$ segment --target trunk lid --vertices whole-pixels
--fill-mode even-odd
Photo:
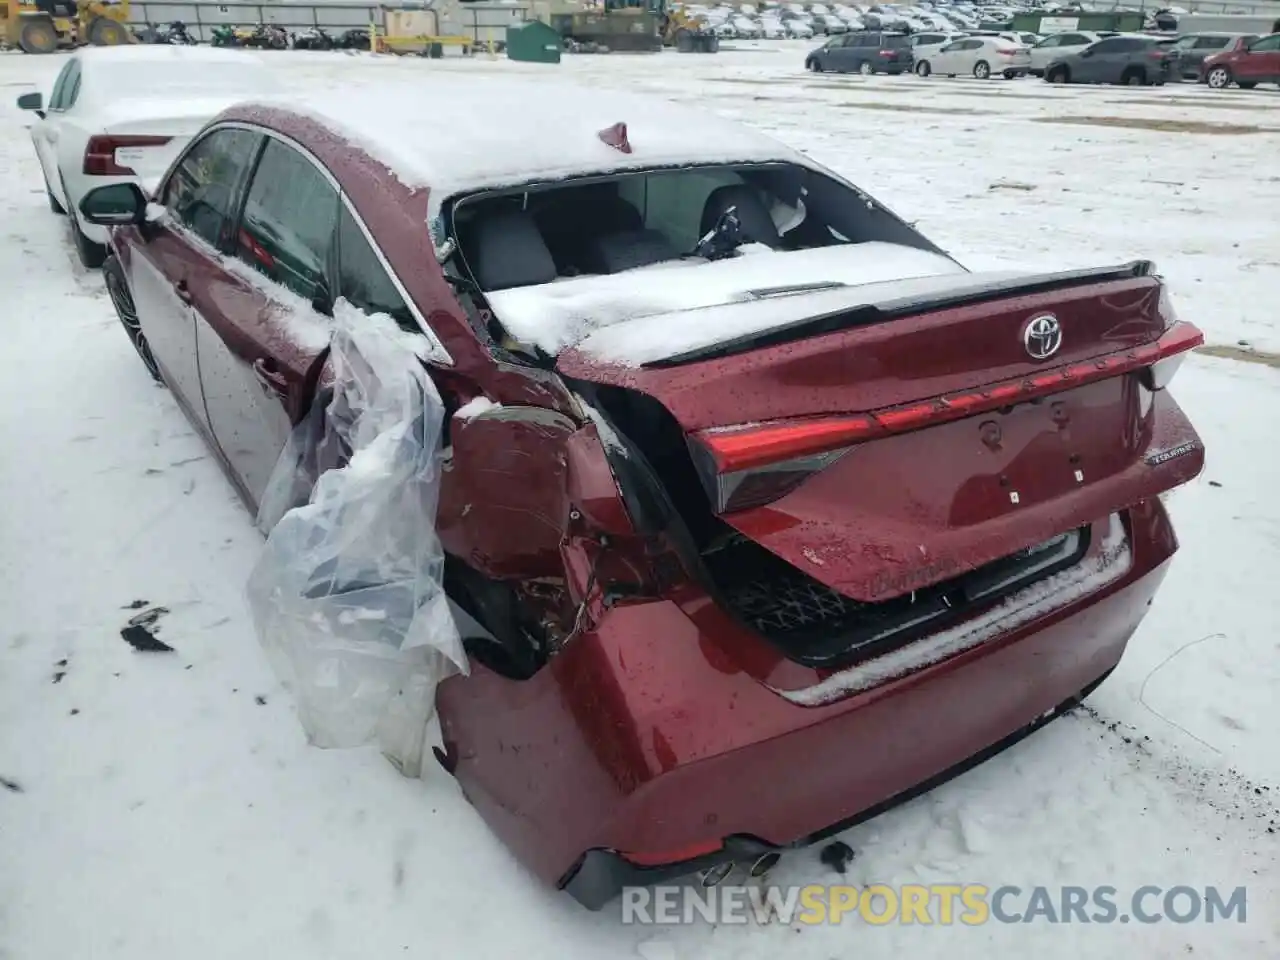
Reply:
[[[559,358],[560,372],[573,378],[638,391],[660,402],[684,431],[699,474],[721,520],[813,579],[858,602],[884,601],[958,576],[1090,524],[1193,478],[1201,468],[1204,454],[1195,433],[1169,394],[1152,388],[1151,365],[1196,346],[1200,333],[1188,324],[1171,325],[1162,285],[1145,261],[1114,268],[1022,277],[967,275],[910,281],[910,293],[900,284],[873,284],[855,291],[824,291],[686,312],[666,317],[669,346],[644,366],[620,364],[628,344],[649,343],[665,318],[653,317],[599,331]],[[749,334],[716,339],[724,310],[767,314],[737,321]],[[1056,342],[1035,324],[1046,316],[1057,322]]]
[[[209,120],[244,97],[237,96],[184,99],[159,98],[148,100],[128,100],[107,109],[104,118],[103,133],[124,138],[169,137],[164,144],[122,146],[116,149],[116,161],[120,166],[132,169],[143,184],[150,184],[163,175],[178,154]]]

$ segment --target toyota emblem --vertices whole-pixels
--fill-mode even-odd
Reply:
[[[1043,314],[1033,317],[1027,324],[1023,333],[1024,346],[1029,356],[1037,360],[1046,360],[1059,350],[1062,340],[1062,331],[1058,320],[1053,314]]]

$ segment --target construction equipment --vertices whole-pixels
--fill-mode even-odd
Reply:
[[[691,52],[714,53],[719,51],[719,38],[706,18],[697,14],[690,14],[682,5],[672,5],[664,14],[660,21],[663,45],[669,47],[675,47],[678,52]]]
[[[101,0],[0,0],[0,36],[8,47],[15,47],[27,53],[41,54],[54,52],[58,49],[87,45],[106,46],[136,42],[125,24],[129,14],[129,1],[105,2]]]
[[[665,0],[533,0],[530,5],[534,17],[547,23],[561,35],[568,49],[583,52],[627,51],[632,52],[658,52],[663,47],[661,21],[665,13]]]

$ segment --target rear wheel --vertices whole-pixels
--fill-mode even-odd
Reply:
[[[52,193],[46,178],[45,180],[47,197],[50,208],[52,212],[58,215],[66,215],[66,210]]]
[[[973,68],[973,74],[975,78],[985,80],[990,77],[991,69],[989,64],[985,61],[978,61]]]
[[[918,76],[923,77],[928,77],[931,72],[931,67],[928,61],[922,61],[916,65],[915,71]]]
[[[1231,76],[1230,72],[1226,67],[1218,66],[1210,70],[1206,76],[1206,82],[1209,87],[1213,89],[1224,89],[1230,85],[1231,81]]]
[[[118,259],[113,255],[108,257],[103,266],[104,281],[118,317],[136,351],[151,377],[158,383],[163,383],[159,370],[139,323],[134,303],[125,278],[123,269]]]
[[[1064,67],[1060,67],[1046,72],[1046,78],[1048,82],[1058,84],[1064,84],[1069,82],[1069,71]]]
[[[19,45],[23,52],[30,54],[44,54],[56,52],[58,45],[58,36],[51,20],[44,18],[24,19],[19,36]]]
[[[1137,86],[1146,84],[1146,72],[1139,68],[1132,68],[1125,71],[1122,76],[1120,82],[1126,85]]]
[[[862,75],[867,76],[873,74],[875,70],[872,64],[867,61],[865,61],[859,64],[858,72]]]
[[[122,24],[106,18],[99,18],[90,25],[88,32],[88,39],[90,44],[96,46],[113,46],[128,43],[128,33]]]
[[[73,243],[79,260],[86,269],[96,269],[102,266],[107,255],[107,248],[103,245],[90,240],[84,233],[78,221],[73,200],[66,188],[65,182],[63,182],[63,192],[68,201],[66,207],[71,225]]]

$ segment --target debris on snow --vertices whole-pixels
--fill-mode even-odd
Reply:
[[[848,865],[855,858],[855,853],[851,847],[842,841],[837,840],[825,846],[820,852],[820,861],[842,875],[847,873]]]
[[[139,614],[129,620],[125,627],[121,629],[121,636],[136,650],[142,652],[172,652],[173,648],[156,637],[157,622],[162,615],[169,612],[165,607],[154,607]]]

